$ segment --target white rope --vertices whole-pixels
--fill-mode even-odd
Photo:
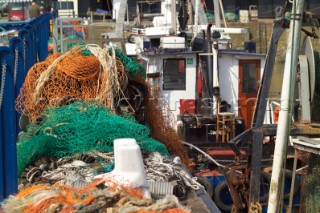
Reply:
[[[144,160],[146,166],[146,170],[147,180],[158,181],[168,182],[173,180],[177,180],[182,181],[187,186],[195,190],[197,190],[204,187],[201,184],[197,182],[196,178],[192,178],[190,174],[189,174],[183,169],[181,161],[179,157],[176,157],[172,160],[164,156],[161,156],[158,152],[154,152],[149,155],[149,157]]]

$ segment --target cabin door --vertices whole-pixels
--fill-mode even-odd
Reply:
[[[251,127],[254,111],[254,109],[258,92],[260,79],[260,60],[239,60],[239,109],[238,107],[239,112],[239,116],[244,118],[246,128],[250,128]]]

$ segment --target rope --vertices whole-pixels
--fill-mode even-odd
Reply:
[[[173,180],[178,180],[183,181],[184,184],[189,187],[195,190],[202,188],[202,184],[198,183],[196,178],[192,178],[183,168],[179,157],[176,157],[172,160],[167,157],[163,156],[156,152],[154,152],[149,155],[149,157],[144,160],[146,166],[146,170],[147,180],[169,182]]]
[[[0,96],[0,111],[2,107],[3,98],[4,94],[5,81],[7,69],[7,64],[2,64],[2,72],[1,81]]]
[[[64,58],[75,51],[76,51],[81,47],[79,46],[78,46],[73,49],[55,59],[53,63],[49,65],[49,67],[42,73],[41,74],[37,80],[35,93],[34,93],[33,97],[33,101],[36,102],[38,101],[36,100],[40,100],[41,92],[46,82],[47,82],[54,71],[59,62]]]

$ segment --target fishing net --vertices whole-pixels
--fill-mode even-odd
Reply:
[[[48,109],[42,118],[37,120],[30,125],[27,132],[19,138],[17,147],[18,161],[18,170],[20,175],[26,166],[43,156],[51,156],[58,157],[71,156],[77,153],[84,153],[90,151],[113,151],[113,140],[120,138],[135,138],[141,149],[151,152],[156,151],[164,155],[168,154],[166,147],[161,143],[149,137],[150,131],[146,126],[136,123],[133,117],[127,116],[120,116],[112,113],[109,109],[98,103],[90,103],[83,101],[78,101],[65,106]]]
[[[146,123],[147,123],[151,131],[151,137],[164,143],[169,151],[170,152],[180,157],[183,162],[187,165],[189,165],[189,159],[177,133],[173,128],[174,124],[171,113],[165,100],[161,94],[160,89],[153,86],[148,83],[139,77],[134,80],[144,85],[148,88],[148,92],[144,100],[145,112]]]
[[[119,59],[124,66],[126,70],[127,70],[131,77],[141,77],[146,78],[146,71],[143,66],[139,64],[123,53],[120,49],[120,48],[115,47],[114,50],[116,57],[119,58]],[[112,52],[113,49],[110,48],[109,52]]]
[[[171,121],[169,112],[159,90],[155,89],[145,81],[145,71],[142,66],[128,57],[117,47],[109,47],[105,49],[92,45],[84,45],[75,47],[63,55],[59,54],[52,55],[45,61],[34,65],[27,74],[24,84],[16,101],[16,107],[19,112],[26,116],[37,125],[31,125],[25,137],[20,138],[21,146],[26,148],[19,148],[19,171],[39,157],[44,156],[53,156],[60,157],[77,153],[81,153],[96,149],[103,151],[111,151],[113,139],[124,137],[132,137],[141,142],[141,148],[150,151],[158,151],[162,153],[166,153],[156,140],[161,141],[171,152],[180,157],[184,163],[188,164],[188,158],[175,131],[172,127],[174,125]],[[66,108],[58,108],[79,100],[97,100],[102,105],[88,107],[94,111],[85,113],[78,109],[79,105],[71,105]],[[147,138],[150,129],[124,118],[126,113],[136,116],[145,117],[145,123],[151,130],[151,137],[155,139]],[[108,116],[102,117],[103,121],[95,117],[98,110],[108,112]],[[122,114],[121,119],[113,123],[114,118],[110,115],[110,111]],[[52,108],[58,107],[56,111],[52,109],[46,112],[46,123],[42,124],[43,116],[48,106]],[[140,110],[145,105],[145,113]],[[124,120],[126,127],[121,127]],[[61,114],[55,113],[62,109]],[[143,85],[149,91],[144,91]],[[105,123],[101,126],[98,121]],[[71,117],[75,117],[71,123]],[[107,106],[110,110],[103,108]],[[83,116],[88,114],[89,118]],[[48,150],[46,146],[53,149]],[[61,117],[62,113],[66,118]],[[27,141],[24,146],[23,141]],[[134,84],[136,81],[139,85]]]
[[[69,76],[80,81],[84,81],[89,80],[97,76],[97,75],[100,70],[100,63],[98,59],[93,55],[84,55],[82,52],[76,51],[72,54],[70,54],[61,60],[57,66],[57,69],[60,70],[68,76]]]
[[[306,179],[306,183],[307,187],[306,188],[305,202],[304,209],[305,207],[305,212],[309,213],[313,213],[320,212],[320,157],[319,155],[311,154],[309,160],[309,171]]]
[[[63,185],[55,185],[50,187],[45,185],[39,185],[30,187],[23,190],[16,195],[8,198],[3,204],[3,209],[7,212],[37,213],[40,212],[63,212],[67,213],[74,212],[139,212],[151,213],[155,212],[160,213],[186,213],[190,212],[186,208],[181,206],[178,200],[175,196],[169,195],[165,198],[156,202],[154,202],[148,199],[144,199],[140,190],[136,188],[132,188],[117,184],[110,180],[97,179],[91,184],[81,188],[76,188]]]
[[[26,77],[24,84],[16,101],[16,109],[21,113],[27,116],[33,121],[39,116],[43,114],[48,105],[55,107],[66,97],[72,97],[78,99],[88,99],[93,98],[97,99],[110,108],[114,109],[114,97],[120,96],[122,85],[125,81],[126,77],[125,69],[120,60],[108,54],[107,51],[95,46],[77,46],[65,54],[61,55],[57,54],[52,55],[45,61],[34,65],[29,71]]]

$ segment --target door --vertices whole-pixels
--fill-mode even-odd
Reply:
[[[251,127],[254,111],[254,109],[258,92],[260,79],[260,60],[239,60],[239,81],[240,79],[239,88],[239,116],[244,118],[245,124],[246,129],[247,129]]]

